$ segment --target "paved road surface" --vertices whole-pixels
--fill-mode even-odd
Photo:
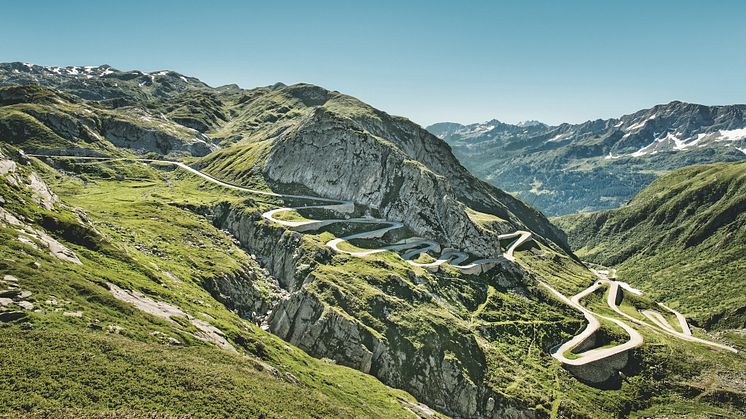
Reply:
[[[683,315],[661,303],[658,305],[671,312],[676,316],[682,331],[675,330],[664,316],[653,310],[645,310],[641,313],[653,323],[653,325],[632,316],[621,310],[617,304],[622,290],[642,296],[642,292],[632,287],[627,283],[608,279],[601,274],[599,279],[586,289],[571,298],[565,296],[546,283],[540,281],[540,284],[546,288],[559,299],[581,312],[589,323],[582,332],[563,344],[552,353],[553,357],[568,365],[583,365],[598,361],[629,350],[642,345],[643,341],[642,335],[628,324],[621,320],[597,314],[588,309],[580,304],[580,300],[590,295],[603,286],[608,286],[606,303],[615,313],[633,323],[656,329],[685,340],[702,344],[734,352],[738,350],[728,346],[692,336],[691,331]],[[600,318],[615,323],[629,335],[628,341],[622,344],[607,348],[598,348],[576,354],[569,358],[565,355],[587,340],[601,327]]]

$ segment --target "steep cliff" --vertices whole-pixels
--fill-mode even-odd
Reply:
[[[537,211],[509,195],[474,178],[458,163],[447,145],[420,127],[403,118],[390,116],[350,97],[310,85],[295,85],[261,91],[240,106],[253,114],[252,120],[266,121],[253,126],[242,141],[200,160],[198,166],[217,176],[251,184],[267,183],[280,190],[301,186],[317,195],[357,202],[378,211],[388,219],[401,220],[417,234],[439,240],[450,246],[465,249],[482,256],[493,256],[499,253],[497,235],[518,229],[530,229],[547,242],[567,250],[563,233],[554,227]],[[488,229],[475,220],[474,213],[484,214],[494,220]],[[290,109],[278,117],[272,116],[279,102]]]
[[[535,337],[539,346],[548,347],[560,342],[562,335],[575,327],[575,320],[566,313],[555,317],[566,308],[548,306],[540,296],[527,289],[530,283],[525,272],[507,262],[480,278],[463,277],[453,272],[431,273],[421,269],[413,270],[392,254],[367,261],[335,254],[319,242],[324,236],[307,235],[286,230],[262,220],[259,213],[240,205],[223,203],[216,206],[196,208],[196,212],[206,215],[218,228],[229,232],[256,257],[283,291],[269,298],[266,312],[255,315],[269,331],[316,356],[333,359],[338,363],[374,375],[390,386],[405,389],[430,406],[448,414],[465,417],[531,417],[543,415],[533,406],[542,399],[536,392],[542,385],[534,383],[531,390],[522,395],[504,396],[492,383],[495,379],[508,380],[514,369],[496,370],[492,366],[496,356],[506,350],[495,338],[495,333],[515,333],[518,340],[524,340],[522,327],[502,332],[473,312],[484,301],[485,306],[496,305],[492,310],[502,311],[502,304],[511,304],[516,319],[536,313],[556,319],[558,327],[541,331]],[[546,359],[536,359],[535,374],[546,374]],[[508,295],[514,292],[521,296],[514,300]],[[501,293],[490,293],[489,288],[500,289]],[[236,289],[242,299],[247,295]]]
[[[31,416],[69,417],[74,415],[149,417],[153,416],[268,417],[395,417],[428,416],[431,411],[405,392],[388,388],[369,375],[319,360],[240,317],[252,318],[252,313],[267,311],[262,305],[274,293],[272,278],[228,236],[212,226],[202,217],[168,202],[181,199],[184,207],[211,196],[209,191],[186,198],[178,190],[182,182],[137,163],[124,169],[127,174],[146,183],[138,188],[120,188],[129,181],[113,181],[89,166],[88,175],[96,180],[84,186],[78,177],[63,174],[0,143],[0,355],[3,360],[3,390],[0,394],[0,415],[15,417]]]

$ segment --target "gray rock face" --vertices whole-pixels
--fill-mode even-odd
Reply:
[[[578,366],[566,366],[567,369],[577,378],[583,382],[593,386],[612,388],[620,384],[621,378],[619,374],[620,370],[624,369],[630,361],[628,352],[623,352],[612,356],[589,364]]]
[[[259,303],[250,301],[257,295],[250,286],[235,284],[229,280],[218,280],[221,284],[216,287],[231,301],[242,301],[244,307],[262,307],[267,310],[263,317],[270,331],[314,356],[333,359],[338,363],[373,375],[389,386],[404,389],[428,405],[448,414],[463,417],[521,418],[534,416],[530,410],[517,406],[490,390],[483,384],[484,356],[474,337],[454,336],[447,333],[437,334],[426,348],[417,348],[392,323],[383,335],[321,301],[311,289],[314,276],[310,274],[318,263],[328,262],[331,255],[324,250],[316,250],[312,253],[304,252],[301,246],[301,234],[266,224],[258,214],[247,214],[239,208],[221,205],[211,208],[201,208],[196,211],[208,216],[216,226],[231,233],[244,247],[254,254],[271,276],[286,292],[277,300]],[[467,355],[463,357],[472,361],[471,365],[462,365],[458,359],[445,356],[446,349],[455,345]],[[512,271],[506,278],[520,274]]]
[[[243,318],[251,320],[259,320],[270,308],[270,297],[258,287],[260,281],[265,282],[269,280],[257,267],[247,267],[236,273],[224,273],[219,277],[213,277],[206,280],[202,283],[203,287],[228,308],[235,311]]]
[[[520,228],[531,229],[565,247],[564,236],[538,213],[511,197],[471,177],[455,160],[445,144],[423,130],[411,133],[405,129],[416,130],[411,123],[385,128],[378,123],[365,126],[340,117],[322,108],[319,109],[296,128],[276,140],[265,164],[265,176],[278,183],[302,184],[322,196],[354,201],[378,210],[384,218],[402,221],[418,235],[438,240],[448,247],[467,249],[472,253],[486,257],[499,255],[500,251],[497,235]],[[493,231],[482,230],[467,216],[466,205],[476,210],[490,213],[506,220]],[[399,144],[373,134],[386,131],[389,139],[396,135]]]
[[[308,259],[308,255],[303,254],[300,248],[301,240],[301,234],[271,226],[262,221],[260,213],[247,214],[239,210],[235,210],[227,205],[220,205],[213,208],[203,208],[198,210],[212,219],[213,224],[224,230],[228,231],[246,248],[259,257],[262,266],[277,280],[280,287],[290,292],[298,290],[302,285],[298,280],[311,269]],[[327,253],[326,258],[330,257],[332,253]]]
[[[313,295],[302,290],[292,294],[278,303],[270,317],[270,331],[315,356],[334,359],[338,363],[374,375],[388,385],[406,390],[430,406],[448,414],[465,417],[531,417],[527,410],[516,407],[484,387],[475,383],[468,368],[455,359],[448,359],[443,356],[444,349],[449,343],[448,336],[440,337],[426,350],[418,350],[404,337],[393,329],[385,336],[377,335],[361,324],[320,303]],[[459,343],[473,352],[477,360],[482,356],[474,340]],[[504,402],[496,408],[495,399]]]
[[[0,206],[0,225],[14,229],[18,235],[17,240],[35,248],[42,246],[46,247],[51,255],[61,260],[78,264],[82,263],[73,251],[58,241],[44,230],[26,222],[24,216],[13,213],[4,207]],[[38,175],[33,172],[17,171],[20,166],[19,162],[26,162],[23,154],[12,157],[17,160],[6,159],[4,155],[0,152],[0,172],[7,182],[17,188],[25,188],[37,204],[47,209],[52,209],[57,201],[56,197]],[[6,275],[4,282],[9,282]]]
[[[116,146],[132,149],[143,152],[153,151],[165,155],[182,155],[203,156],[218,149],[215,145],[211,143],[209,139],[194,129],[192,138],[176,135],[166,130],[148,128],[119,119],[110,119],[102,122],[102,135]]]
[[[310,353],[334,359],[339,363],[359,370],[366,373],[370,373],[374,354],[369,348],[376,349],[379,357],[383,355],[384,343],[353,322],[328,307],[325,307],[310,294],[303,292],[296,292],[281,301],[274,310],[269,320],[270,330],[278,336]]]

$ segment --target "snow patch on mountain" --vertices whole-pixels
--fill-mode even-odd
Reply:
[[[466,132],[466,134],[473,135],[480,135],[488,132],[494,129],[496,127],[493,125],[477,125]]]
[[[569,132],[565,133],[562,133],[555,136],[549,139],[548,141],[551,142],[559,141],[572,138],[574,134],[573,132]]]
[[[190,83],[187,78],[175,72],[168,70],[164,70],[148,73],[137,70],[124,72],[114,69],[110,65],[92,66],[69,66],[65,67],[57,66],[44,66],[28,63],[8,63],[2,65],[11,67],[10,73],[17,75],[25,74],[34,80],[38,80],[39,78],[52,77],[56,79],[69,77],[83,79],[90,79],[117,74],[125,75],[130,74],[139,77],[144,76],[150,79],[150,84],[155,83],[156,76],[169,77],[177,77],[185,83]]]
[[[650,144],[630,154],[630,156],[635,157],[640,157],[645,155],[649,153],[651,149],[653,149],[658,142],[658,140],[655,140]]]
[[[676,150],[683,150],[690,146],[691,144],[686,142],[686,140],[682,140],[675,135],[676,134],[668,133],[666,137],[666,139],[672,140],[674,144],[673,149]]]
[[[730,130],[720,130],[719,132],[720,136],[719,141],[734,141],[746,139],[746,126],[745,128]]]
[[[653,115],[642,121],[640,121],[626,128],[625,131],[633,131],[638,130],[644,127],[648,122],[649,121],[654,119],[658,116],[654,113]]]
[[[608,155],[604,157],[604,159],[609,160],[617,159],[623,157],[622,155],[613,155],[610,151]]]

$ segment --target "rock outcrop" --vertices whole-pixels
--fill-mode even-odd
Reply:
[[[204,156],[218,149],[215,145],[211,143],[209,139],[199,132],[193,129],[191,133],[181,127],[173,127],[169,121],[157,121],[158,124],[163,124],[162,128],[145,126],[123,119],[112,118],[101,121],[101,132],[104,138],[116,146],[131,149],[141,153],[150,152],[155,152],[159,154],[174,156],[181,155]],[[153,122],[153,118],[148,118]]]
[[[116,110],[106,110],[90,106],[69,95],[34,85],[0,87],[0,108],[5,115],[0,120],[0,135],[4,140],[21,147],[30,152],[52,152],[58,154],[100,155],[104,153],[119,154],[115,147],[130,149],[138,153],[151,152],[166,156],[205,156],[218,148],[211,140],[195,129],[180,125],[164,117],[156,117],[141,108],[130,108],[123,112]]]
[[[31,247],[48,249],[49,253],[58,259],[76,264],[82,264],[75,253],[42,229],[36,227],[27,221],[26,217],[14,213],[9,209],[3,208],[4,198],[0,202],[0,226],[11,228],[17,232],[17,240]],[[0,151],[0,174],[5,182],[19,189],[26,189],[31,199],[38,205],[48,210],[52,210],[57,202],[57,198],[45,183],[33,171],[20,170],[17,162],[5,156]],[[18,159],[25,162],[24,156],[20,155]]]
[[[440,241],[450,247],[465,249],[480,256],[489,257],[500,254],[500,246],[496,236],[520,228],[529,228],[566,249],[563,235],[540,214],[514,198],[473,178],[456,161],[446,144],[409,122],[405,124],[394,119],[391,127],[383,127],[384,122],[362,123],[341,116],[324,108],[317,108],[313,114],[275,141],[264,166],[265,176],[274,182],[288,184],[301,184],[322,196],[354,201],[379,211],[384,218],[402,221],[417,234]],[[502,220],[494,230],[481,229],[468,216],[467,207],[488,213]]]
[[[286,230],[263,221],[258,213],[245,213],[241,207],[222,204],[215,207],[204,207],[194,209],[211,219],[215,226],[231,233],[266,268],[268,277],[258,279],[279,285],[283,292],[275,293],[272,301],[252,302],[252,298],[261,296],[246,285],[238,285],[228,279],[215,279],[216,286],[228,301],[242,301],[243,306],[267,311],[254,313],[254,320],[261,320],[268,330],[316,357],[329,358],[340,364],[374,375],[388,385],[406,390],[430,406],[449,414],[464,417],[532,417],[532,413],[524,407],[518,406],[491,390],[484,384],[485,358],[475,336],[454,334],[445,329],[433,336],[426,348],[418,348],[398,325],[388,319],[388,315],[382,312],[380,320],[389,324],[384,330],[375,330],[320,298],[314,289],[314,270],[317,265],[330,262],[331,255],[327,249],[308,249],[303,246],[302,234]],[[515,286],[523,275],[514,267],[505,265],[499,274],[501,283]],[[446,353],[457,349],[458,356],[449,357]]]

